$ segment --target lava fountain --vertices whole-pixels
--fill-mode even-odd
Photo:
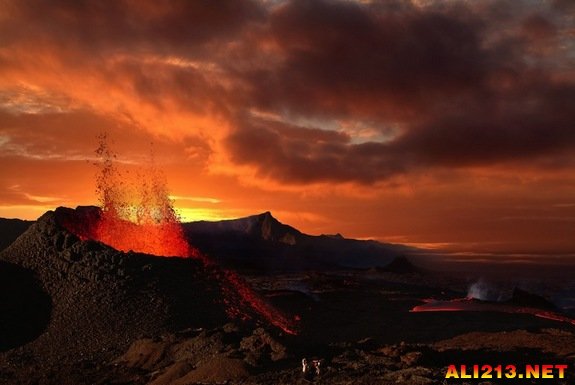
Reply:
[[[116,157],[107,144],[107,137],[102,134],[96,153],[101,159],[99,172],[96,179],[96,187],[101,209],[97,215],[82,218],[78,221],[67,221],[64,225],[67,229],[81,238],[99,241],[121,251],[133,251],[165,257],[198,258],[221,287],[228,316],[244,320],[248,320],[258,316],[289,334],[296,334],[296,322],[270,305],[259,295],[234,271],[222,269],[197,249],[188,243],[178,216],[173,207],[173,203],[169,198],[165,177],[154,166],[152,157],[151,166],[137,175],[137,183],[130,183],[126,175],[119,170],[115,161]]]
[[[106,137],[101,135],[99,146],[96,151],[97,155],[101,158],[100,170],[96,179],[96,190],[99,197],[101,208],[101,216],[94,230],[93,238],[122,251],[133,251],[162,256],[170,256],[183,257],[196,256],[196,252],[191,248],[186,240],[178,217],[173,207],[173,203],[168,197],[165,178],[154,166],[153,157],[149,168],[139,172],[137,184],[129,184],[127,178],[120,171],[115,163],[116,156],[108,147]]]

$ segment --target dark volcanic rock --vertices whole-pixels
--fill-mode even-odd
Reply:
[[[386,272],[402,274],[416,273],[420,270],[412,264],[407,257],[401,255],[394,259],[387,265],[381,268],[376,269],[380,272]]]
[[[109,350],[123,349],[135,339],[185,327],[219,325],[227,320],[223,305],[220,285],[209,274],[200,262],[192,259],[156,257],[137,253],[122,253],[98,242],[81,240],[60,226],[56,218],[74,212],[59,209],[45,214],[9,247],[0,254],[0,274],[23,278],[10,281],[0,281],[14,290],[2,291],[2,307],[14,309],[19,298],[23,295],[31,298],[27,309],[0,313],[0,323],[8,325],[22,324],[22,335],[6,345],[10,347],[34,338],[46,326],[45,332],[23,349],[45,360],[57,361],[65,356],[82,357],[105,357],[111,354]],[[0,329],[0,340],[6,341],[12,331],[10,327]],[[50,321],[46,322],[47,303],[52,305]],[[27,291],[19,290],[18,285],[26,285]],[[31,312],[38,312],[40,316],[31,317]]]
[[[556,306],[552,303],[546,299],[540,296],[526,291],[519,288],[514,288],[513,292],[512,297],[508,302],[512,304],[517,306],[538,308],[542,309],[551,310],[557,310]]]
[[[252,373],[260,371],[272,362],[285,361],[287,357],[286,347],[282,344],[269,332],[262,328],[258,328],[248,335],[232,324],[228,324],[220,328],[209,330],[190,330],[174,334],[167,334],[157,338],[148,338],[135,341],[126,352],[114,361],[116,365],[145,373],[150,378],[149,385],[180,385],[196,383],[233,383],[237,380],[243,380]]]
[[[278,361],[287,358],[286,347],[281,344],[262,328],[257,328],[251,336],[243,338],[240,344],[240,349],[245,352],[249,363],[255,366],[263,360],[270,359],[273,361]]]

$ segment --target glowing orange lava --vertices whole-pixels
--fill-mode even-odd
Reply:
[[[173,207],[173,202],[169,199],[164,176],[154,167],[152,158],[151,166],[139,173],[136,183],[129,184],[129,180],[118,169],[114,160],[116,156],[110,150],[105,136],[101,136],[99,146],[96,152],[102,160],[97,178],[97,190],[102,211],[93,235],[94,238],[119,250],[127,252],[131,250],[144,253],[167,257],[171,256],[184,257],[195,256],[196,252],[190,247],[186,239],[178,217]]]
[[[137,185],[129,185],[123,175],[117,168],[114,161],[115,155],[110,151],[106,141],[106,136],[101,136],[100,145],[96,152],[102,159],[100,171],[97,177],[97,191],[100,198],[101,208],[97,215],[90,213],[77,213],[76,219],[66,218],[63,225],[83,239],[91,239],[99,241],[123,252],[134,251],[158,256],[171,257],[193,258],[201,260],[213,278],[220,282],[227,314],[231,317],[246,320],[259,316],[289,334],[296,334],[295,322],[270,305],[260,296],[235,272],[221,269],[210,259],[188,243],[178,217],[168,196],[165,179],[153,166],[141,174]]]
[[[410,312],[444,312],[467,311],[499,312],[521,314],[529,314],[538,317],[556,321],[569,323],[575,326],[575,320],[569,317],[553,311],[549,311],[531,307],[518,306],[504,303],[480,301],[472,298],[459,298],[451,300],[443,300],[425,299],[423,305],[419,305],[414,307]]]

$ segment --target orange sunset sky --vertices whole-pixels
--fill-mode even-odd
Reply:
[[[463,0],[315,1],[301,0],[157,1],[153,0],[81,1],[1,0],[0,9],[0,217],[35,218],[53,207],[96,204],[95,184],[97,135],[106,132],[119,160],[129,170],[148,160],[152,141],[156,164],[165,172],[171,194],[184,220],[235,218],[270,210],[277,219],[310,234],[332,233],[460,252],[575,254],[575,3],[568,0]]]

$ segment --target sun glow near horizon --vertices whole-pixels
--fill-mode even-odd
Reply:
[[[217,221],[233,219],[239,218],[240,216],[232,214],[224,210],[205,208],[179,207],[176,203],[175,210],[179,217],[182,222],[212,221]]]

